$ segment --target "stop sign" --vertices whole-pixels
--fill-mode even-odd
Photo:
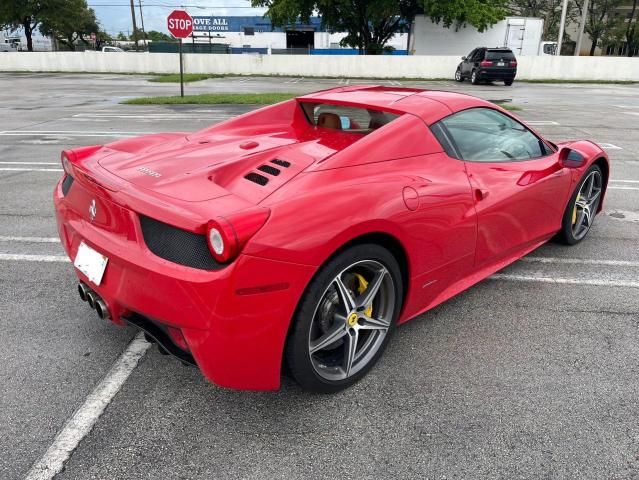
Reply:
[[[191,16],[184,10],[174,10],[167,18],[168,31],[176,38],[185,38],[192,34],[193,28],[193,21]]]

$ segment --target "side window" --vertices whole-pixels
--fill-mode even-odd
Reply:
[[[473,59],[473,57],[477,51],[477,49],[475,49],[469,53],[466,58],[468,59],[466,60],[470,60],[469,61]]]
[[[454,157],[470,161],[485,162],[495,162],[533,159],[547,155],[551,152],[544,142],[520,123],[497,111],[487,108],[471,108],[445,118],[433,126],[433,132],[449,155],[448,148],[445,142],[452,143]],[[445,134],[444,142],[440,137]]]
[[[475,52],[473,59],[472,59],[474,62],[482,60],[484,55],[484,49],[477,49]]]

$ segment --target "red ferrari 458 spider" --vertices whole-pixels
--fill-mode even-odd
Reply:
[[[198,366],[209,380],[224,387],[259,390],[278,389],[283,364],[306,390],[335,393],[362,378],[379,359],[395,326],[423,313],[516,260],[555,236],[570,245],[584,239],[601,209],[609,175],[608,156],[591,140],[554,144],[496,105],[467,95],[439,91],[371,86],[356,86],[317,92],[248,113],[193,134],[165,132],[62,152],[64,174],[53,194],[60,236],[79,278],[79,294],[102,318],[139,328],[165,352]]]

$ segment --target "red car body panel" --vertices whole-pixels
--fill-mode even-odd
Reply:
[[[107,303],[113,323],[124,324],[132,312],[181,330],[191,355],[207,378],[218,385],[240,389],[266,390],[279,388],[283,351],[292,318],[305,288],[323,263],[347,244],[363,238],[386,242],[404,263],[405,298],[399,322],[405,322],[513,262],[552,237],[561,228],[561,218],[577,182],[594,161],[609,163],[606,154],[595,144],[585,141],[564,144],[580,152],[587,160],[575,169],[560,165],[559,150],[543,158],[513,162],[483,163],[466,162],[448,157],[428,127],[453,112],[479,106],[509,113],[490,103],[466,95],[410,89],[375,87],[350,87],[320,92],[252,112],[193,134],[157,134],[66,152],[74,185],[64,194],[61,181],[53,192],[60,237],[69,257],[74,259],[81,241],[110,258],[102,282],[96,286],[76,268],[79,279],[91,287]],[[146,244],[139,217],[145,216],[192,234],[205,235],[210,220],[219,218],[240,222],[244,211],[257,208],[267,209],[269,217],[230,264],[217,270],[203,270],[174,263],[153,253]],[[402,115],[398,119],[365,136],[310,126],[298,102],[320,102],[382,110]],[[249,181],[244,176],[274,159],[289,164],[263,186]],[[95,218],[90,218],[88,207],[95,200]]]

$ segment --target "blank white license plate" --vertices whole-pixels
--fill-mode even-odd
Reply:
[[[501,67],[505,66],[505,63],[503,62],[499,62],[498,61],[497,66]]]
[[[100,285],[103,276],[108,262],[108,258],[88,246],[83,242],[81,242],[73,265],[80,270],[92,282],[96,285]]]

